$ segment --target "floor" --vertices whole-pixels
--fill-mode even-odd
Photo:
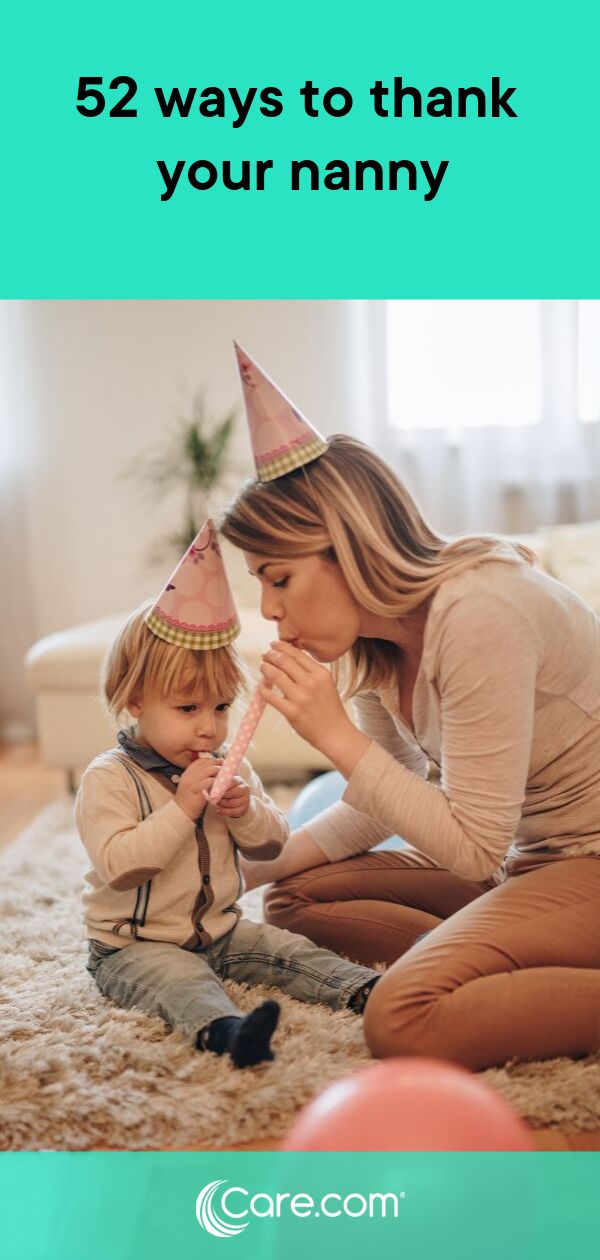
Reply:
[[[34,744],[0,745],[0,847],[9,844],[38,812],[48,804],[64,796],[66,780],[63,772],[45,766],[40,759]],[[545,1151],[600,1151],[600,1130],[586,1133],[571,1133],[549,1129],[534,1131],[533,1137],[536,1148]],[[243,1151],[277,1149],[278,1142],[261,1141],[250,1145],[241,1145],[232,1149]]]
[[[31,744],[4,745],[0,743],[0,848],[10,843],[45,806],[65,795],[66,780],[63,772],[46,766],[39,758],[35,746]]]

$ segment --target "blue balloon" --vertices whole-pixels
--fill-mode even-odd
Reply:
[[[346,786],[346,779],[337,770],[318,775],[300,790],[289,811],[288,819],[291,830],[296,830],[308,822],[340,799]],[[374,847],[378,849],[397,849],[406,847],[406,841],[395,834]]]

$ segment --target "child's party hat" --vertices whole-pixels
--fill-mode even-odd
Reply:
[[[160,638],[176,646],[198,649],[210,649],[224,646],[232,642],[240,632],[240,625],[213,522],[207,519],[144,620],[151,631]]]
[[[238,345],[234,343],[242,384],[245,404],[258,480],[268,482],[310,462],[327,450],[327,442],[322,436],[294,406],[278,387]]]

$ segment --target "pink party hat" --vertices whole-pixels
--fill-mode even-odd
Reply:
[[[258,479],[262,482],[268,482],[310,462],[327,450],[327,442],[322,436],[294,406],[278,387],[246,353],[234,342],[242,384],[245,404]]]
[[[198,649],[210,649],[224,646],[232,642],[240,632],[240,625],[232,594],[229,585],[215,528],[211,519],[207,519],[144,620],[150,630],[161,639],[176,646]]]

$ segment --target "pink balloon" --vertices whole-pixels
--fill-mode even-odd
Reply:
[[[397,1058],[362,1069],[334,1083],[302,1110],[285,1139],[282,1149],[292,1151],[530,1151],[534,1149],[529,1133],[524,1124],[497,1093],[463,1068],[439,1060],[420,1058]]]

